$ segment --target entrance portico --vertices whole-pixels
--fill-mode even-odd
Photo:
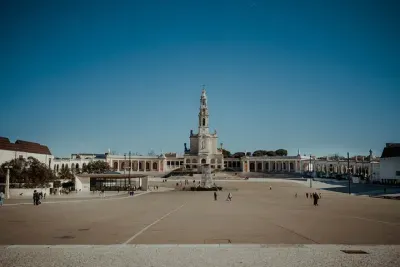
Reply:
[[[78,175],[75,175],[75,186],[76,190],[86,192],[97,190],[114,191],[120,190],[122,191],[131,189],[133,186],[140,187],[142,191],[147,191],[148,183],[148,176],[140,174],[91,174],[82,174]]]

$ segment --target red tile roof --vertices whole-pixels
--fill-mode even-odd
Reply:
[[[43,154],[51,155],[51,153],[48,147],[43,145],[41,145],[38,143],[30,142],[21,140],[17,140],[15,143],[11,143],[8,138],[4,137],[0,137],[0,150],[4,150],[17,151],[32,153]]]

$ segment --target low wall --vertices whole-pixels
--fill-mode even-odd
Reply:
[[[50,193],[50,189],[48,188],[10,188],[10,193],[11,197],[15,197],[20,196],[21,192],[23,195],[21,196],[32,196],[33,198],[33,194],[34,190],[37,190],[37,192],[42,192],[47,194],[48,196]]]

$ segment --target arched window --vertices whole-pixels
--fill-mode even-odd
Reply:
[[[186,159],[186,163],[191,163],[190,159]]]
[[[205,118],[203,118],[203,126],[205,126],[205,122],[206,122]]]
[[[154,162],[153,165],[153,169],[156,170],[158,169],[158,165],[157,162]]]
[[[201,164],[206,164],[206,159],[202,159],[201,162]]]
[[[114,162],[113,164],[113,168],[114,170],[118,170],[118,162]]]
[[[74,169],[75,165],[73,162],[71,165],[71,170]]]
[[[79,164],[77,162],[75,168],[78,169],[79,169]]]
[[[125,162],[122,162],[121,166],[121,170],[124,170],[125,166]]]

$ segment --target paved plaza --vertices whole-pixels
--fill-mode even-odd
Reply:
[[[30,249],[44,250],[44,247],[20,247],[25,245],[110,245],[115,249],[109,249],[117,253],[123,248],[114,245],[120,245],[125,249],[140,249],[128,245],[142,244],[155,245],[200,244],[209,249],[215,246],[257,245],[285,246],[298,250],[299,245],[317,246],[327,244],[358,245],[400,245],[400,201],[354,196],[328,191],[316,190],[323,195],[318,207],[313,206],[312,200],[305,197],[305,192],[316,191],[298,183],[278,182],[239,182],[219,181],[219,185],[223,186],[225,191],[219,192],[218,202],[213,200],[213,192],[167,191],[149,192],[133,197],[118,195],[103,199],[76,199],[69,202],[43,204],[39,206],[27,205],[14,205],[0,207],[0,223],[1,227],[0,244],[3,250],[16,251],[30,253]],[[164,187],[174,187],[176,181],[158,184]],[[399,256],[399,246],[392,246],[390,251]],[[233,194],[233,201],[229,202],[225,200],[229,191]],[[74,246],[66,248],[73,250]],[[173,246],[172,251],[177,252]]]

